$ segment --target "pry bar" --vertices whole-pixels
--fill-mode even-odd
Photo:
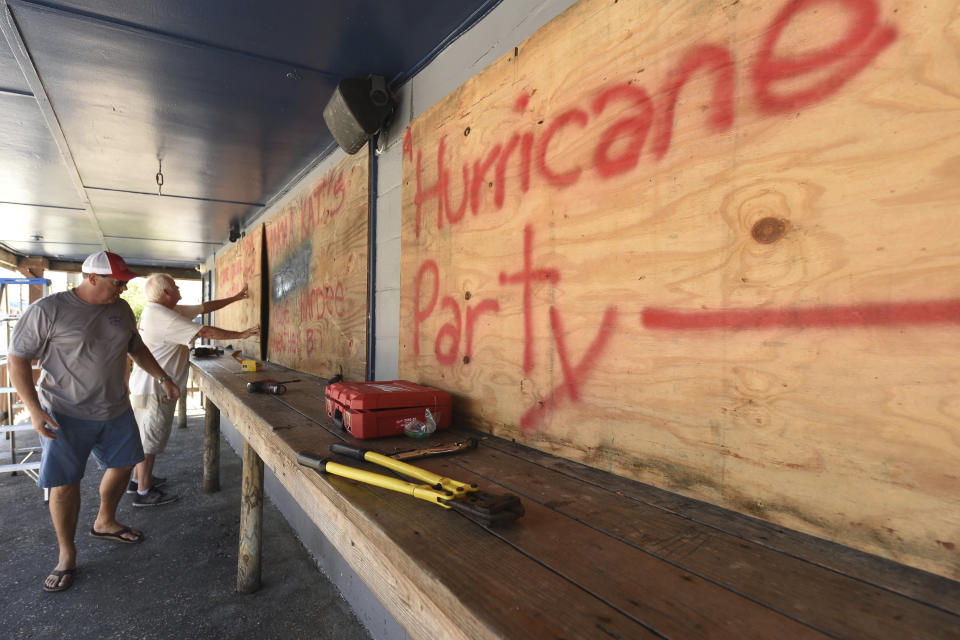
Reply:
[[[476,438],[471,437],[466,440],[446,444],[442,444],[427,448],[402,451],[391,454],[389,457],[401,461],[405,461],[461,452],[470,449],[476,448],[478,443]]]

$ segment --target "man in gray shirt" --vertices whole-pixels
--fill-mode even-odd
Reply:
[[[116,510],[133,466],[144,459],[138,429],[128,398],[126,383],[126,354],[161,384],[169,402],[179,398],[179,389],[158,364],[137,333],[135,318],[128,304],[119,297],[129,280],[138,276],[130,270],[119,255],[103,251],[88,256],[83,265],[83,281],[75,289],[47,296],[31,305],[16,324],[8,355],[11,380],[28,412],[43,447],[38,485],[50,489],[49,507],[59,544],[59,562],[42,584],[46,591],[61,591],[71,586],[77,565],[75,537],[80,507],[80,482],[91,451],[104,471],[100,487],[101,506],[90,533],[91,537],[129,544],[142,542],[143,533],[116,521]],[[36,358],[42,370],[36,389],[33,381],[31,363]]]

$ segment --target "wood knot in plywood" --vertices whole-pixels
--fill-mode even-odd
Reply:
[[[775,242],[785,235],[789,227],[789,223],[787,220],[773,217],[764,217],[756,222],[753,226],[751,232],[752,237],[758,242],[762,244],[771,244]]]

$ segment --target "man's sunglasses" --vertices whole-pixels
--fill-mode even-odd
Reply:
[[[121,288],[127,285],[129,281],[125,280],[120,280],[108,277],[104,277],[104,279],[108,280],[113,283],[116,288]]]

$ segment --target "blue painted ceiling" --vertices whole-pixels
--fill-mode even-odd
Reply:
[[[396,90],[437,52],[484,15],[500,0],[282,0],[268,3],[245,0],[0,0],[0,23],[5,39],[0,39],[0,244],[17,254],[78,261],[91,252],[107,247],[136,264],[191,266],[203,261],[228,238],[231,223],[251,220],[295,179],[337,148],[320,115],[340,78],[384,74]],[[159,190],[155,176],[162,167],[163,185]]]

